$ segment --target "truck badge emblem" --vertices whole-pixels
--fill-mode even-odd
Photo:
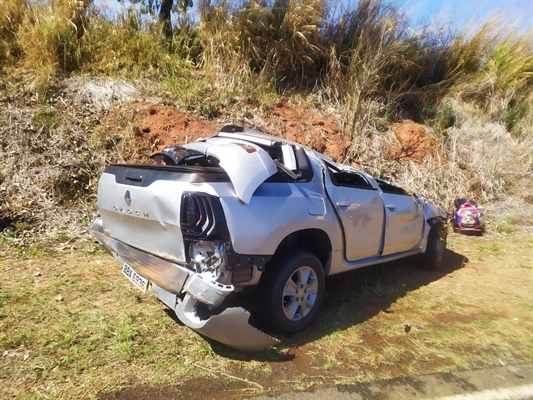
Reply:
[[[129,190],[127,190],[124,196],[124,199],[128,207],[130,206],[132,201],[131,194]]]

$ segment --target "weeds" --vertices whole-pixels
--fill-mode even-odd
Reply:
[[[451,127],[455,124],[456,119],[454,115],[452,106],[448,105],[447,105],[439,112],[436,118],[435,123],[435,127],[438,129],[443,130],[447,129]]]
[[[452,32],[444,26],[411,31],[407,16],[381,0],[363,0],[338,12],[323,0],[291,1],[270,3],[246,1],[240,7],[226,1],[200,2],[197,24],[185,18],[170,38],[164,34],[164,26],[142,12],[131,9],[108,18],[89,1],[39,1],[5,0],[0,11],[0,90],[9,105],[0,124],[3,164],[0,173],[0,206],[8,218],[24,220],[42,232],[49,221],[57,221],[59,231],[91,219],[95,211],[95,194],[99,172],[110,162],[143,162],[152,150],[153,137],[140,131],[134,110],[126,110],[120,118],[120,133],[102,114],[82,115],[71,113],[56,84],[62,77],[83,74],[120,77],[143,84],[148,95],[158,95],[162,101],[207,119],[251,121],[262,127],[280,97],[311,99],[312,108],[332,110],[341,123],[340,133],[345,143],[340,161],[358,163],[370,172],[393,179],[415,191],[425,193],[446,207],[458,196],[470,196],[489,205],[524,190],[530,175],[533,116],[533,55],[531,32],[523,35],[507,31],[493,21],[487,21],[473,33]],[[393,124],[407,118],[423,120],[437,140],[444,159],[427,159],[421,164],[386,158],[398,144],[391,131]],[[24,98],[52,104],[31,114],[24,106]],[[100,111],[114,107],[114,91],[109,102],[97,105]],[[128,99],[142,97],[133,88]],[[62,207],[56,218],[56,207]]]
[[[492,245],[488,246],[480,245],[481,246],[477,246],[476,250],[480,253],[482,254],[486,253],[493,254],[497,254],[501,253],[502,249],[496,245]]]
[[[496,228],[495,226],[496,231],[507,234],[511,234],[515,232],[516,232],[517,227],[518,223],[519,222],[517,218],[513,216],[509,216],[504,218],[498,219],[495,222]]]
[[[58,112],[54,109],[49,109],[51,110],[46,110],[38,113],[33,116],[32,121],[32,125],[39,131],[44,131],[48,132],[59,125],[60,121],[60,117]]]
[[[514,104],[509,104],[508,108],[504,113],[502,117],[503,122],[509,132],[515,133],[518,129],[522,120],[526,114],[526,106],[525,101],[522,100]]]

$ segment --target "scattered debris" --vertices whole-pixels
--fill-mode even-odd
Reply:
[[[404,329],[405,333],[409,333],[411,329],[411,325],[406,324]]]
[[[63,301],[63,297],[60,295],[59,295],[54,299],[57,301]]]

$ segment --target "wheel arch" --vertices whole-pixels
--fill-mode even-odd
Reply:
[[[442,216],[438,215],[428,219],[426,222],[426,226],[424,234],[423,239],[428,239],[431,228],[439,223],[441,223],[443,228],[446,233],[446,237],[447,236],[448,228],[448,219]]]
[[[445,223],[447,222],[447,219],[441,216],[436,216],[427,220],[428,223],[431,227],[435,225],[440,222]]]
[[[266,270],[275,269],[280,260],[286,255],[295,250],[305,250],[315,255],[321,263],[325,271],[325,275],[327,276],[329,271],[328,261],[332,250],[332,243],[327,233],[320,229],[305,229],[291,233],[280,242],[270,262],[266,266]]]

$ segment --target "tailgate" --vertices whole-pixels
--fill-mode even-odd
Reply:
[[[136,166],[120,166],[114,165],[106,168],[99,181],[98,196],[98,206],[103,223],[103,229],[104,233],[133,247],[172,260],[186,262],[182,233],[180,227],[180,215],[181,195],[186,188],[190,187],[188,173]]]

